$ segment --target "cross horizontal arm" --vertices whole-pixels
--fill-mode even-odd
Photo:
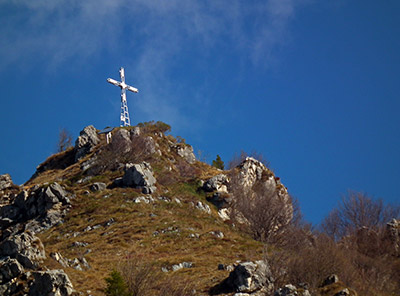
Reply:
[[[108,82],[114,85],[119,86],[120,86],[120,82],[117,81],[113,79],[109,78],[108,77],[107,82]]]
[[[128,85],[127,84],[126,89],[133,92],[137,93],[140,91],[138,89]]]

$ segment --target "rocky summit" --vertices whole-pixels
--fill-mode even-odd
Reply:
[[[256,158],[244,155],[235,160],[236,164],[224,171],[196,159],[192,147],[181,138],[169,135],[170,126],[161,122],[148,122],[136,126],[112,129],[110,141],[93,126],[84,127],[75,142],[75,146],[51,156],[37,167],[35,174],[22,186],[15,185],[8,174],[0,175],[0,295],[60,296],[79,295],[278,295],[358,295],[351,283],[358,283],[349,272],[341,272],[340,255],[336,249],[336,242],[321,238],[298,220],[298,209],[288,190],[270,168]],[[387,222],[384,238],[386,255],[399,260],[399,221],[393,218]],[[368,229],[366,237],[372,237],[373,229]],[[348,238],[341,245],[346,246],[352,241]],[[380,247],[380,236],[373,236]],[[395,285],[390,279],[385,285]]]

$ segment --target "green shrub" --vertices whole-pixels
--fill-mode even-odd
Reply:
[[[217,155],[215,160],[212,161],[212,166],[222,170],[224,170],[224,163],[219,155]]]
[[[153,122],[155,121],[150,121],[148,122],[140,123],[139,122],[137,126],[141,128],[143,133],[151,133],[158,132],[167,133],[171,131],[171,126],[161,121]]]
[[[105,290],[105,294],[108,296],[129,296],[129,294],[127,291],[127,287],[125,281],[119,271],[113,270],[110,274],[110,276],[104,280],[107,282],[107,286]]]

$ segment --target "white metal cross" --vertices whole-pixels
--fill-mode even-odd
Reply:
[[[121,109],[120,122],[120,126],[130,126],[130,121],[127,103],[126,96],[126,90],[132,91],[133,92],[138,93],[138,89],[128,85],[125,82],[124,68],[121,67],[119,71],[120,73],[121,82],[119,82],[113,79],[109,78],[107,80],[108,82],[121,88]]]

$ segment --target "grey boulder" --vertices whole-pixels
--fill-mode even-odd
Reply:
[[[80,132],[80,136],[77,139],[75,143],[75,161],[77,161],[89,153],[92,152],[95,146],[100,143],[100,140],[97,134],[97,132],[94,126],[91,125],[86,127]]]
[[[185,144],[177,144],[179,145],[175,145],[172,147],[178,155],[185,159],[188,163],[193,164],[196,160],[196,158],[193,152],[193,147],[189,145]]]
[[[134,164],[130,163],[126,164],[125,169],[125,173],[122,179],[123,186],[136,188],[140,188],[144,194],[150,194],[156,192],[156,180],[153,174],[153,171],[149,163],[143,162],[139,164]]]
[[[238,264],[235,268],[230,274],[226,282],[226,283],[232,290],[236,292],[247,293],[252,293],[256,292],[271,293],[273,290],[273,281],[272,274],[268,265],[265,261],[259,260],[261,261],[250,262],[246,262]]]
[[[70,296],[74,291],[72,284],[66,273],[62,270],[51,270],[49,271],[45,271],[33,272],[34,281],[29,291],[29,296]]]
[[[9,174],[2,174],[4,175],[0,175],[0,190],[2,190],[10,188],[14,186],[14,185]]]
[[[101,191],[106,189],[107,185],[105,183],[101,182],[95,182],[95,184],[94,182],[90,188],[91,190],[95,192],[96,191]]]
[[[22,266],[17,260],[13,258],[8,257],[4,260],[0,262],[0,284],[2,284],[6,283],[20,275],[24,270]]]
[[[111,144],[114,151],[117,151],[121,153],[126,153],[130,151],[132,147],[132,142],[130,138],[130,133],[127,129],[121,128],[116,131],[113,135]]]
[[[206,191],[211,192],[216,191],[222,193],[227,193],[227,186],[229,183],[229,179],[226,175],[222,174],[219,174],[209,179],[204,183],[203,188]]]
[[[33,269],[37,267],[40,260],[46,259],[44,247],[40,239],[28,232],[23,232],[23,233],[11,236],[2,241],[0,245],[0,256],[8,256],[17,259],[24,267],[28,268]]]

